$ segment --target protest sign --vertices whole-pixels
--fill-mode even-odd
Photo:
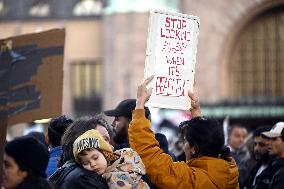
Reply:
[[[65,29],[55,29],[49,31],[7,38],[7,39],[0,40],[1,51],[0,52],[0,119],[2,123],[6,122],[6,126],[24,122],[30,122],[38,119],[47,118],[60,115],[62,111],[63,63],[64,46],[65,38]]]
[[[154,79],[149,83],[147,87],[153,87],[152,94],[146,105],[152,107],[188,110],[190,107],[190,102],[187,91],[192,90],[194,79],[195,68],[197,48],[199,28],[199,17],[177,13],[173,13],[157,10],[151,11],[150,18],[146,55],[144,75],[144,80],[152,75],[155,75]]]

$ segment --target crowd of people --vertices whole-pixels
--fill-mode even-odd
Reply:
[[[145,104],[151,95],[151,89],[145,88],[152,78],[151,76],[138,86],[136,99],[127,99],[120,102],[114,109],[102,112],[107,116],[113,117],[114,121],[110,124],[105,120],[103,114],[90,117],[82,117],[75,120],[63,115],[52,119],[48,127],[45,137],[35,134],[18,137],[6,143],[4,154],[2,182],[2,188],[7,189],[106,189],[110,188],[135,189],[170,189],[174,188],[181,189],[193,188],[198,189],[236,189],[240,188],[249,189],[280,189],[284,180],[284,122],[279,122],[272,127],[268,126],[258,128],[253,132],[252,139],[253,143],[251,151],[247,145],[248,132],[246,128],[240,125],[232,125],[228,131],[228,140],[225,141],[223,126],[216,120],[202,116],[200,105],[196,93],[191,92],[187,93],[192,104],[189,112],[192,118],[179,124],[180,134],[176,137],[180,137],[183,142],[184,159],[177,158],[168,148],[168,143],[165,135],[151,131],[151,114]]]

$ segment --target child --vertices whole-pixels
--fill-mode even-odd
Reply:
[[[140,189],[150,189],[146,182],[141,179],[142,175],[145,175],[145,167],[141,159],[137,153],[133,150],[129,148],[125,148],[114,152],[112,151],[112,147],[106,142],[97,130],[91,129],[80,136],[76,139],[73,145],[73,153],[76,161],[83,166],[86,170],[94,171],[103,176],[106,180],[108,184],[109,188]]]

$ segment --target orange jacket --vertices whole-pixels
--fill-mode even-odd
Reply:
[[[146,168],[147,175],[156,186],[162,189],[189,189],[193,188],[198,189],[239,189],[238,178],[238,170],[235,162],[233,159],[229,162],[222,159],[204,156],[199,158],[193,159],[187,162],[173,162],[172,158],[161,150],[157,141],[155,140],[154,135],[150,128],[150,121],[145,118],[145,114],[143,109],[133,110],[132,119],[128,132],[129,132],[129,142],[131,147],[141,156]]]

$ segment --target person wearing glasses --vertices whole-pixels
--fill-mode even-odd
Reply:
[[[185,121],[180,124],[184,139],[184,150],[186,157],[186,162],[173,162],[172,158],[161,149],[157,141],[152,130],[150,129],[151,125],[150,121],[145,118],[144,107],[145,103],[151,95],[152,89],[147,90],[146,86],[154,77],[147,78],[138,88],[137,95],[136,109],[133,111],[132,120],[128,131],[130,145],[141,157],[145,165],[147,173],[151,181],[159,188],[190,189],[188,188],[203,189],[205,188],[212,189],[216,188],[221,189],[239,189],[238,176],[238,169],[236,163],[230,155],[230,151],[228,147],[224,146],[224,135],[222,125],[217,121],[213,119],[209,119],[202,117],[199,103],[197,98],[194,93],[189,92],[188,94],[191,100],[191,107],[190,111],[193,119]]]

